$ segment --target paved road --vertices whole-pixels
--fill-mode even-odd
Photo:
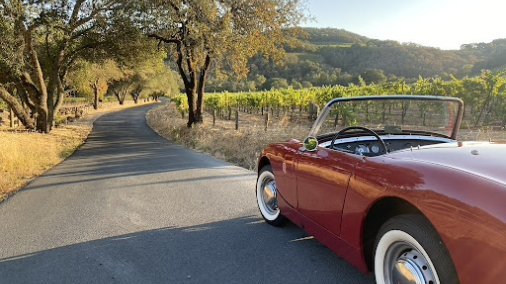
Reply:
[[[305,233],[292,225],[281,229],[272,227],[262,222],[256,207],[254,193],[255,174],[243,169],[170,143],[156,135],[145,123],[145,114],[150,107],[141,107],[101,117],[97,122],[87,142],[69,159],[34,181],[24,190],[0,205],[0,283],[372,283],[371,277],[364,276],[315,240],[307,239]]]

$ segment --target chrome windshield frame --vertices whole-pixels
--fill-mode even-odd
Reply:
[[[459,98],[439,96],[432,96],[410,95],[384,95],[382,96],[368,96],[350,97],[336,98],[330,101],[324,108],[322,112],[314,123],[310,131],[308,136],[316,137],[317,134],[322,124],[326,118],[329,113],[332,106],[337,103],[357,101],[371,101],[400,100],[431,101],[445,101],[450,102],[457,103],[458,109],[454,125],[451,134],[450,138],[456,140],[461,124],[463,116],[464,110],[464,102]]]

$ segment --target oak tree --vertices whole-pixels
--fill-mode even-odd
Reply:
[[[238,77],[244,77],[248,72],[248,60],[258,54],[262,54],[269,59],[278,59],[284,54],[283,47],[288,41],[283,29],[294,26],[300,22],[303,16],[299,0],[167,0],[163,1],[155,0],[140,1],[140,7],[135,15],[143,30],[150,37],[166,45],[170,55],[174,60],[183,83],[189,106],[188,127],[202,122],[203,102],[206,82],[211,66],[217,71],[232,74]]]
[[[0,0],[0,44],[2,48],[0,55],[0,66],[2,70],[2,75],[0,89],[0,98],[6,101],[27,128],[34,128],[42,132],[49,132],[58,110],[63,102],[65,91],[65,77],[77,59],[84,57],[90,58],[110,51],[116,44],[112,39],[116,41],[122,37],[110,34],[118,31],[111,23],[122,21],[114,18],[122,17],[126,1],[106,0]]]

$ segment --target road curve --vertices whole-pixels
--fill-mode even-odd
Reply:
[[[95,122],[94,128],[87,141],[73,156],[32,182],[23,190],[0,205],[0,283],[373,283],[371,276],[364,276],[315,240],[306,237],[305,233],[292,225],[279,229],[266,225],[257,213],[254,194],[255,173],[226,163],[171,143],[155,134],[145,123],[145,114],[153,106],[144,106],[104,116]]]

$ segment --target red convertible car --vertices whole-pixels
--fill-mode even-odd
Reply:
[[[297,140],[271,145],[264,150],[259,160],[256,192],[259,209],[266,222],[279,227],[289,220],[302,228],[363,272],[374,271],[377,283],[506,283],[506,145],[492,142],[458,142],[457,137],[463,115],[463,102],[455,98],[428,96],[376,96],[372,97],[338,98],[329,102],[314,124],[307,138],[302,142]]]

